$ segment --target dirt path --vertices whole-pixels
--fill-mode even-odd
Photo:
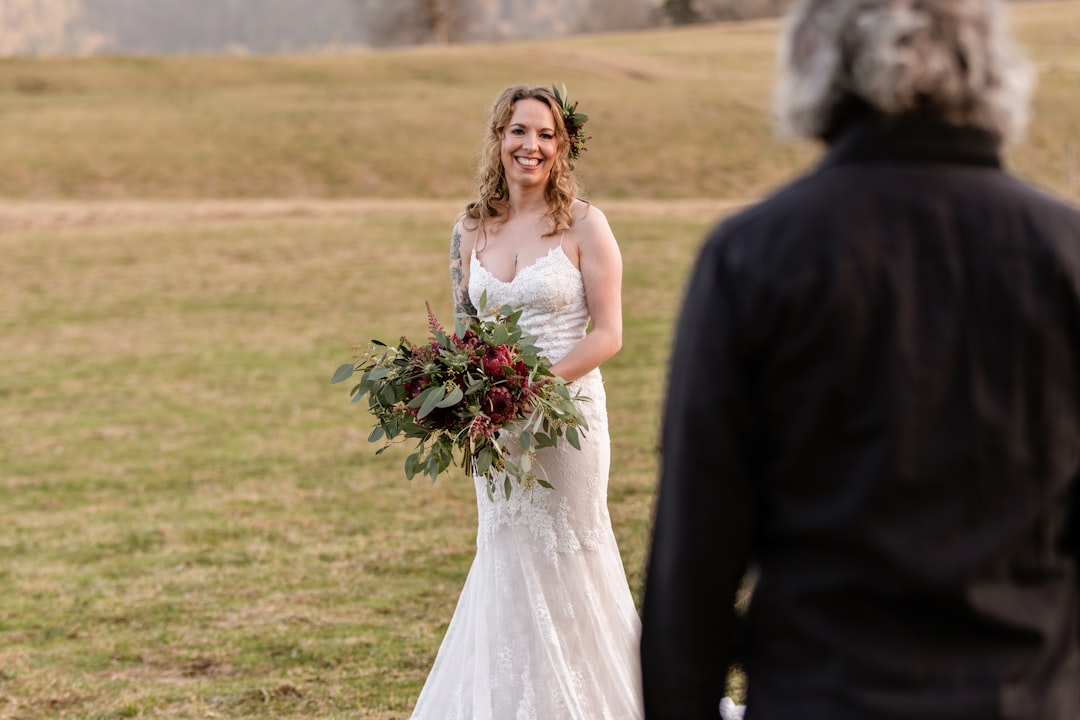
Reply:
[[[97,226],[284,218],[323,218],[388,219],[405,216],[432,220],[452,218],[463,209],[465,200],[382,199],[338,200],[300,199],[240,200],[143,201],[139,200],[99,201],[0,201],[0,232],[21,229],[72,226]],[[610,219],[680,219],[706,222],[717,218],[744,204],[744,200],[720,200],[692,199],[670,200],[611,199],[595,201]]]

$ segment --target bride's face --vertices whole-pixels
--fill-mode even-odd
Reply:
[[[501,147],[501,159],[508,182],[527,186],[546,185],[550,176],[552,164],[558,149],[553,115],[547,104],[530,98],[521,100],[516,103],[510,120],[503,132]]]

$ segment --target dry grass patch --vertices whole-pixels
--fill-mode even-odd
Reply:
[[[762,21],[649,32],[575,37],[552,41],[274,58],[172,58],[12,59],[0,61],[0,150],[5,162],[0,197],[23,200],[85,199],[356,198],[465,198],[472,192],[471,172],[488,106],[505,84],[565,82],[589,117],[590,145],[580,170],[591,195],[603,198],[749,198],[774,187],[815,157],[809,145],[778,142],[768,121],[778,23]],[[1077,135],[1076,88],[1080,71],[1080,45],[1076,41],[1080,7],[1076,2],[1033,2],[1013,5],[1018,34],[1042,73],[1031,142],[1009,152],[1016,169],[1052,191],[1075,196],[1075,181],[1069,181],[1068,145]]]
[[[173,206],[158,220],[143,206],[62,225],[35,221],[0,234],[0,326],[1,455],[0,580],[10,591],[0,596],[0,718],[368,718],[406,718],[447,624],[474,550],[476,500],[471,485],[458,476],[435,485],[402,479],[403,448],[376,459],[366,439],[369,421],[328,378],[354,341],[425,333],[424,299],[449,318],[446,259],[450,222],[438,206],[417,205],[407,218],[334,211],[250,213],[230,209],[229,219],[207,218],[205,210]],[[605,368],[615,446],[610,506],[635,594],[640,588],[654,479],[656,422],[669,330],[687,265],[707,222],[671,218],[680,208],[656,208],[654,217],[608,211],[623,248],[627,269],[625,350]]]

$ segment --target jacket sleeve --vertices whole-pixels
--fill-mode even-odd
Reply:
[[[660,482],[643,604],[642,653],[643,688],[647,720],[717,718],[734,647],[735,596],[748,563],[754,519],[752,480],[747,462],[751,417],[747,383],[738,361],[740,298],[725,265],[721,230],[706,244],[695,265],[677,326],[663,417]]]
[[[1078,593],[1080,595],[1080,471],[1074,479],[1070,495],[1071,499],[1069,523],[1066,536],[1069,550],[1073,560],[1074,574],[1077,583]],[[1080,626],[1078,626],[1078,640],[1080,640]]]

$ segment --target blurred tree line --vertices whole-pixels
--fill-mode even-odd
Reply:
[[[780,15],[791,0],[0,0],[0,56],[112,53],[117,54],[189,54],[306,52],[346,47],[501,41],[756,18]]]
[[[652,27],[755,18],[780,14],[790,0],[357,0],[373,45],[390,45],[490,41],[558,36],[579,33],[643,29]]]
[[[358,45],[386,46],[435,43],[479,42],[549,37],[601,31],[632,30],[668,25],[750,18],[778,14],[788,0],[212,0],[0,0],[0,56],[111,53],[153,54],[246,52],[255,53],[297,52]]]

